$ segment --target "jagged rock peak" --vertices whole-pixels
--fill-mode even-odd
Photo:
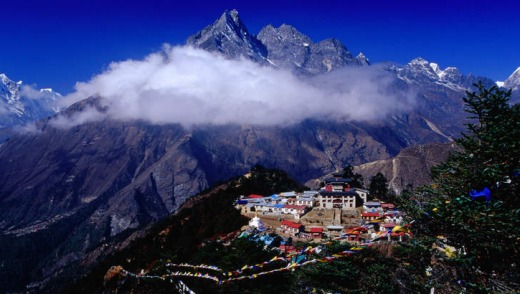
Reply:
[[[356,56],[355,60],[361,65],[370,65],[370,62],[368,58],[361,52]]]
[[[313,75],[326,72],[349,65],[358,66],[369,65],[368,59],[362,54],[355,58],[351,55],[346,46],[336,39],[328,39],[315,43],[307,36],[290,25],[284,24],[277,28],[272,25],[267,25],[259,32],[258,36],[251,35],[241,20],[236,10],[224,12],[213,24],[208,26],[196,34],[188,38],[187,44],[196,47],[209,51],[217,52],[232,58],[245,57],[262,64],[269,64],[281,68],[288,69],[298,74]]]
[[[3,90],[7,91],[13,95],[19,91],[19,88],[23,81],[15,82],[7,77],[8,76],[3,73],[0,73],[0,80],[1,86]]]
[[[248,34],[247,29],[243,23],[240,18],[237,10],[234,9],[229,11],[225,11],[215,23],[214,25],[223,26],[225,26],[230,25],[232,29],[238,29],[237,33],[243,33]]]
[[[188,38],[187,43],[189,45],[210,51],[219,52],[232,58],[243,56],[257,62],[264,62],[267,55],[267,51],[264,45],[255,37],[250,34],[240,18],[237,10],[231,10],[223,13],[220,18],[216,20],[213,24],[208,26],[194,35]]]
[[[258,39],[267,45],[273,42],[284,42],[289,43],[293,45],[297,45],[306,47],[311,45],[314,43],[309,37],[304,34],[300,32],[294,27],[283,23],[280,27],[276,28],[271,25],[266,26],[260,31],[258,35]]]

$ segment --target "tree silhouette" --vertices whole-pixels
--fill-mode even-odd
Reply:
[[[370,178],[369,190],[371,197],[376,197],[382,200],[387,201],[388,199],[388,183],[386,178],[382,173],[378,172],[376,175]]]

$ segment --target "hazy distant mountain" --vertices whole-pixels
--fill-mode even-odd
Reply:
[[[0,146],[0,242],[14,245],[12,251],[0,251],[0,257],[21,272],[0,267],[0,282],[7,283],[2,288],[20,291],[20,284],[37,281],[45,284],[52,278],[68,278],[56,274],[66,272],[78,274],[83,256],[94,250],[102,251],[104,241],[155,221],[175,211],[185,200],[218,181],[242,174],[256,164],[283,169],[296,179],[303,182],[340,169],[348,164],[359,165],[380,160],[389,160],[407,146],[436,142],[448,142],[462,130],[466,115],[462,109],[462,97],[471,84],[479,79],[492,84],[491,80],[462,74],[455,68],[444,69],[423,59],[416,59],[403,66],[390,65],[374,68],[393,76],[391,87],[416,93],[415,106],[411,111],[371,121],[359,121],[307,119],[293,125],[267,126],[245,125],[195,126],[189,129],[177,124],[155,125],[141,121],[126,122],[106,119],[102,121],[85,123],[66,129],[54,128],[49,119],[40,122],[40,132],[15,136]],[[250,34],[236,11],[225,13],[214,23],[188,39],[189,45],[220,53],[229,58],[247,58],[263,65],[290,70],[309,83],[318,83],[332,77],[344,67],[358,68],[370,64],[361,53],[356,58],[338,40],[330,39],[316,43],[289,25],[279,27],[265,26],[256,37]],[[14,83],[3,76],[1,109],[7,109],[12,117],[29,115],[29,106],[20,94],[20,84]],[[103,112],[111,105],[103,103],[103,97],[95,96],[78,102],[56,116],[69,117],[91,107]],[[399,173],[389,174],[393,182],[405,185],[408,180],[400,175],[412,175],[403,168],[398,168]],[[428,163],[438,162],[437,153],[421,154],[416,157]],[[15,246],[33,242],[40,244],[38,248]],[[50,101],[60,96],[53,93],[41,101]]]

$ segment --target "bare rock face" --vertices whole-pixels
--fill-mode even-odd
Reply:
[[[258,39],[266,46],[268,53],[267,57],[270,63],[278,67],[288,69],[294,72],[307,75],[313,75],[331,71],[335,69],[344,67],[348,65],[369,65],[368,61],[362,54],[355,58],[351,54],[345,46],[339,41],[335,39],[327,39],[315,44],[309,37],[298,31],[292,26],[284,24],[277,29],[270,25],[263,28],[258,35]]]
[[[277,28],[270,25],[265,26],[258,34],[258,38],[266,47],[268,51],[268,59],[275,65],[282,68],[294,69],[301,68],[303,64],[305,64],[309,58],[311,47],[314,43],[309,37],[300,32],[292,26],[284,24]]]

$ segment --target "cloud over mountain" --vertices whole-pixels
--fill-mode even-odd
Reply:
[[[182,47],[173,47],[165,45],[160,52],[153,53],[141,60],[129,60],[112,63],[107,70],[94,77],[90,81],[77,83],[73,94],[67,96],[63,101],[69,105],[92,95],[98,95],[104,98],[108,111],[102,115],[94,111],[84,112],[78,118],[56,121],[59,126],[73,125],[107,116],[112,119],[123,120],[144,120],[153,123],[180,123],[187,126],[201,124],[227,124],[231,123],[269,125],[293,123],[309,118],[325,118],[364,121],[382,117],[411,109],[414,104],[414,96],[407,92],[395,90],[395,77],[377,67],[345,68],[304,81],[288,71],[260,65],[246,59],[229,59],[217,54],[186,46]]]

